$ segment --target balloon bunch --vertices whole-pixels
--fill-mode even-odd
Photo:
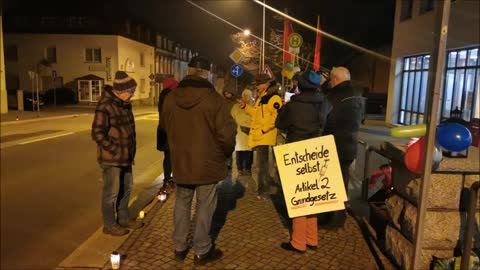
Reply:
[[[282,70],[281,74],[284,78],[285,77],[290,80],[293,78],[294,74],[300,71],[300,68],[296,66],[291,62],[286,62],[286,63],[283,69]]]
[[[432,162],[432,170],[435,171],[443,158],[442,153],[442,148],[452,152],[460,152],[466,150],[472,142],[472,137],[470,131],[463,125],[456,123],[445,123],[437,126],[436,133],[436,140]],[[414,141],[409,144],[404,159],[405,165],[411,172],[419,174],[423,173],[424,159],[425,161],[426,128],[426,124],[420,124],[418,125],[396,127],[391,129],[391,136],[398,138],[407,138],[420,137],[420,139]]]

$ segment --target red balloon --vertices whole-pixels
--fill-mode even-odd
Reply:
[[[427,137],[423,136],[421,138],[412,144],[408,147],[405,155],[404,160],[406,166],[411,172],[415,173],[420,174],[423,172],[424,166],[425,154],[424,149],[425,151],[426,138]]]

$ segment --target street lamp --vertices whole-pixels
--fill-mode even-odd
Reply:
[[[249,36],[251,33],[249,29],[245,29],[243,33],[245,36]]]

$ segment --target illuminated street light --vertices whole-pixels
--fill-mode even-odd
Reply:
[[[245,36],[249,36],[251,33],[249,29],[245,29],[243,33]]]

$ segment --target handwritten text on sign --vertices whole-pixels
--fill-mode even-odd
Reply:
[[[344,203],[347,199],[334,139],[333,135],[329,135],[312,139],[281,145],[274,147],[274,151],[284,193],[284,196],[290,218],[325,212],[340,210],[345,208]]]

